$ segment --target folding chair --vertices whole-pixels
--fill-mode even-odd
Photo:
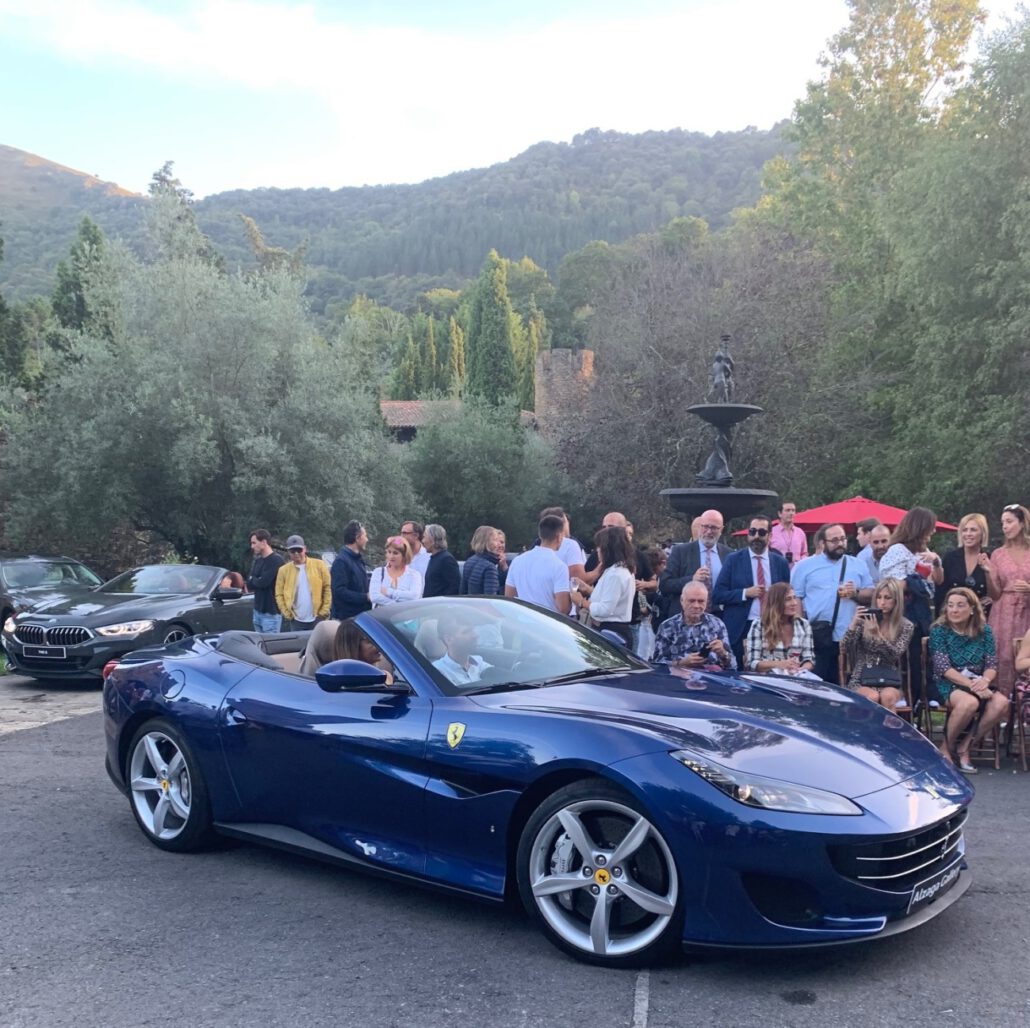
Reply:
[[[913,700],[911,690],[908,656],[906,651],[899,660],[898,667],[902,678],[901,695],[902,705],[894,708],[893,713],[913,724]],[[848,682],[853,670],[850,651],[840,650],[838,658],[838,666],[839,680],[842,685]]]

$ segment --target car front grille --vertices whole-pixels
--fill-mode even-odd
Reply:
[[[841,874],[864,885],[895,891],[903,891],[931,876],[954,860],[961,850],[962,830],[969,811],[963,809],[951,817],[915,834],[856,844],[830,846],[829,850],[832,863]]]
[[[47,628],[33,624],[23,624],[16,627],[14,637],[20,644],[28,645],[74,646],[82,643],[91,638],[92,634],[88,629],[78,626],[58,626]]]

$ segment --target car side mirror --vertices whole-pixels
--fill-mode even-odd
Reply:
[[[342,659],[323,665],[315,674],[316,681],[320,688],[327,692],[337,692],[353,690],[386,688],[387,676],[385,672],[371,664],[356,659]]]
[[[240,599],[243,595],[243,590],[236,588],[227,588],[219,587],[212,594],[212,600],[222,602],[229,600],[233,600]]]

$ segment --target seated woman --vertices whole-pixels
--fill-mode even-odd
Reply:
[[[981,604],[972,589],[960,587],[951,589],[946,598],[943,613],[933,624],[928,641],[932,670],[940,695],[947,703],[947,717],[942,751],[946,760],[958,762],[959,769],[969,775],[977,772],[970,762],[970,749],[1001,722],[1009,707],[1008,697],[996,690],[998,662],[993,631],[986,621]]]
[[[369,597],[372,607],[422,598],[424,581],[420,573],[409,566],[412,559],[412,551],[408,542],[401,536],[394,536],[387,539],[385,550],[386,564],[375,569],[372,574],[369,587]]]
[[[375,644],[357,625],[351,618],[343,621],[328,620],[318,623],[312,631],[306,650],[302,656],[299,673],[312,679],[321,667],[336,660],[347,659],[359,660],[377,667],[386,673],[388,685],[393,683],[392,667]]]
[[[1016,699],[1020,706],[1024,719],[1030,716],[1030,630],[1022,638],[1018,652],[1015,658],[1015,670],[1017,675],[1014,686]]]
[[[799,616],[800,604],[790,583],[778,582],[770,586],[763,602],[761,619],[752,623],[745,645],[744,670],[765,672],[779,670],[791,675],[803,671],[811,673],[815,662],[811,627],[809,621]]]
[[[889,686],[880,687],[862,684],[863,673],[867,668],[886,667],[897,670],[905,658],[914,630],[913,624],[902,615],[904,600],[903,587],[897,579],[889,578],[880,582],[875,591],[872,608],[858,607],[853,620],[841,640],[841,652],[849,652],[852,671],[846,687],[891,710],[896,707],[901,697],[901,689]]]

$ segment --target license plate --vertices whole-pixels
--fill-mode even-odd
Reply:
[[[908,910],[909,915],[928,904],[943,894],[958,881],[961,871],[962,858],[960,856],[947,867],[915,886],[912,893]]]
[[[41,646],[25,645],[23,648],[23,655],[29,657],[43,658],[62,659],[66,659],[66,647],[60,646]]]

